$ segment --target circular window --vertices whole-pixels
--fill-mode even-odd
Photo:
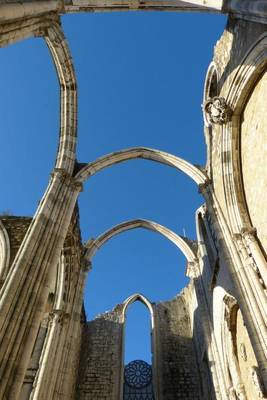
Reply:
[[[146,386],[151,382],[152,376],[152,369],[150,365],[144,361],[140,360],[136,360],[131,362],[125,367],[125,373],[124,371],[125,379],[126,383],[130,386],[134,388],[140,389]]]

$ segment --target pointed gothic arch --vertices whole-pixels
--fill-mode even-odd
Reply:
[[[184,173],[188,176],[198,185],[204,185],[207,181],[207,177],[200,167],[194,165],[187,161],[172,154],[162,151],[144,147],[134,147],[107,154],[101,157],[92,162],[82,165],[82,167],[75,176],[75,180],[80,183],[85,182],[89,177],[106,168],[122,162],[134,159],[144,159],[157,162],[168,165]]]
[[[142,303],[146,308],[150,315],[150,326],[151,334],[150,338],[151,350],[151,361],[152,365],[151,365],[153,373],[152,372],[153,377],[151,385],[157,400],[158,396],[158,378],[157,380],[158,372],[158,368],[157,355],[156,348],[157,350],[156,341],[157,341],[156,334],[154,316],[153,304],[149,301],[147,297],[146,297],[140,293],[135,293],[127,298],[122,305],[121,317],[121,321],[123,325],[122,344],[123,349],[122,354],[122,367],[124,365],[125,349],[125,340],[126,318],[126,313],[129,306],[134,303],[138,301]],[[125,367],[121,368],[124,376],[124,368]],[[121,387],[121,395],[123,391],[123,387]],[[124,379],[122,379],[123,384]]]
[[[153,321],[154,315],[154,313],[153,308],[151,303],[145,296],[140,293],[135,293],[127,298],[123,303],[122,316],[122,322],[126,321],[125,320],[125,316],[128,306],[132,304],[137,301],[141,302],[147,308],[150,313],[151,317],[151,324],[153,329],[154,323],[154,319]]]
[[[91,261],[97,250],[105,244],[109,240],[113,237],[123,232],[134,229],[141,228],[149,230],[160,233],[161,235],[165,237],[177,246],[182,252],[186,258],[189,265],[194,265],[198,263],[197,258],[195,252],[196,251],[193,246],[194,242],[187,239],[177,234],[168,228],[153,221],[142,219],[136,219],[134,220],[126,221],[111,228],[99,236],[95,239],[91,239],[86,242],[85,246],[87,249],[85,253],[85,258],[89,261]]]

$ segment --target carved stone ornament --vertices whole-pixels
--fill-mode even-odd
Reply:
[[[197,262],[189,262],[187,263],[186,276],[192,279],[197,278],[199,275],[199,267]]]
[[[240,347],[240,352],[241,358],[245,361],[247,361],[247,355],[246,348],[243,342],[242,344],[241,342]]]
[[[264,398],[263,387],[263,386],[261,382],[257,367],[253,366],[254,367],[251,367],[250,371],[253,384],[257,393],[258,398]]]
[[[206,113],[206,117],[208,121],[212,124],[217,124],[221,125],[226,123],[227,122],[231,119],[232,111],[228,105],[227,104],[224,98],[216,96],[206,101],[204,105],[204,112]]]

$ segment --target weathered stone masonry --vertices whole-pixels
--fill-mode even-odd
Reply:
[[[190,318],[183,294],[170,301],[151,305],[154,312],[154,324],[152,334],[153,347],[154,381],[154,392],[157,392],[156,384],[160,392],[159,396],[167,400],[184,399],[192,399],[196,400],[200,398],[199,378],[190,323]],[[82,354],[80,362],[79,379],[77,395],[77,399],[119,399],[121,394],[123,381],[122,369],[123,365],[123,356],[124,304],[119,304],[111,311],[98,316],[95,320],[88,322],[84,328]]]

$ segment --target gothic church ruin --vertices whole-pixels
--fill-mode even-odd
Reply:
[[[123,0],[0,0],[0,46],[4,47],[29,37],[42,37],[46,42],[57,71],[61,97],[61,118],[60,135],[55,167],[48,186],[33,218],[4,216],[0,220],[0,400],[121,400],[126,399],[183,400],[254,400],[267,398],[267,170],[267,127],[266,110],[267,88],[267,2],[263,0],[145,0],[141,1]],[[90,163],[79,163],[76,156],[77,88],[72,58],[59,18],[66,13],[109,11],[113,10],[157,10],[224,13],[228,15],[227,27],[215,47],[214,56],[206,75],[203,103],[204,131],[207,153],[206,166],[199,168],[173,154],[147,148],[136,147],[108,154]],[[85,181],[104,168],[136,158],[151,160],[181,171],[193,180],[203,197],[203,204],[195,213],[197,241],[180,236],[154,221],[140,219],[121,223],[84,245],[81,240],[77,199]],[[187,259],[186,273],[190,280],[188,286],[172,300],[154,304],[140,293],[134,294],[110,311],[100,315],[93,321],[87,322],[83,307],[83,293],[85,280],[90,272],[93,256],[100,247],[113,236],[134,228],[143,228],[158,232],[176,245]],[[151,317],[153,361],[151,366],[141,360],[135,360],[127,366],[123,366],[124,325],[126,308],[135,301],[141,301],[147,308]]]

